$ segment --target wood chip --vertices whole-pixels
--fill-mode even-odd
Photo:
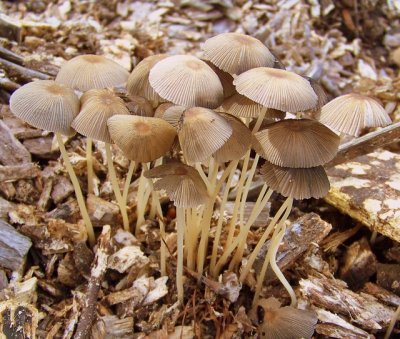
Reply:
[[[41,173],[40,168],[36,164],[32,163],[27,163],[20,165],[0,166],[0,181],[15,181],[21,179],[28,179],[38,177]]]
[[[400,295],[400,265],[396,264],[383,264],[379,263],[376,268],[377,270],[377,284],[382,287],[388,290],[393,292],[398,295]]]
[[[29,152],[13,134],[9,127],[2,121],[0,119],[0,142],[2,146],[0,149],[0,162],[4,165],[20,165],[32,162],[31,157]]]

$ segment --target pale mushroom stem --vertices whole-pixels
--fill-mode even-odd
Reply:
[[[121,213],[123,222],[123,226],[126,231],[129,231],[129,220],[127,212],[126,204],[123,200],[118,182],[113,162],[112,157],[111,146],[109,143],[105,143],[106,157],[107,158],[108,170],[110,179],[116,199],[117,202],[119,206]]]
[[[271,233],[279,219],[285,211],[290,214],[293,199],[287,198],[275,215],[259,240],[256,246],[248,258],[246,266],[242,270],[239,279],[242,283],[244,281],[262,247],[266,241],[270,233]]]
[[[227,260],[231,254],[236,248],[242,239],[242,237],[247,237],[247,233],[251,226],[254,222],[259,214],[265,206],[269,199],[272,193],[272,190],[268,190],[263,198],[257,208],[253,208],[254,213],[252,213],[247,222],[246,226],[241,230],[239,234],[228,247],[220,258],[215,266],[215,268],[212,272],[213,277],[217,277],[222,267],[226,264]]]
[[[144,223],[145,219],[144,216],[144,212],[146,207],[147,201],[148,200],[144,201],[145,197],[146,187],[147,181],[143,174],[147,169],[148,171],[148,167],[146,163],[142,163],[142,168],[141,175],[139,179],[139,184],[137,196],[137,218],[135,232],[136,237],[140,232],[140,226]]]
[[[295,307],[297,303],[297,299],[293,289],[288,282],[280,270],[276,263],[276,254],[282,240],[285,234],[286,228],[285,223],[290,213],[292,207],[293,199],[294,198],[288,197],[285,201],[282,207],[286,209],[285,213],[279,223],[272,237],[266,258],[264,262],[260,273],[257,279],[257,283],[254,297],[253,302],[253,306],[257,305],[257,304],[261,290],[265,276],[268,265],[269,263],[272,269],[279,280],[283,284],[285,288],[288,292],[291,298],[291,302],[290,306]]]
[[[149,214],[149,219],[154,219],[156,215],[157,207],[157,200],[159,203],[159,197],[157,192],[153,190],[152,181],[149,179],[151,195],[151,206]],[[161,165],[163,161],[163,157],[161,157],[155,161],[154,166],[155,167],[159,166]]]
[[[75,193],[80,211],[85,224],[86,230],[88,235],[88,239],[91,246],[95,246],[95,237],[93,227],[88,213],[83,195],[80,186],[79,182],[73,168],[71,164],[60,133],[55,133],[60,150],[62,156],[64,161],[65,166],[69,175],[75,191]]]
[[[393,330],[394,327],[400,315],[400,305],[399,305],[396,311],[391,318],[391,320],[384,337],[384,339],[389,339]]]
[[[94,188],[94,181],[93,183],[94,177],[93,165],[92,152],[92,147],[93,143],[92,138],[87,137],[86,142],[86,151],[87,171],[88,189],[88,193],[90,194],[94,193],[93,186]]]
[[[215,267],[218,250],[222,229],[222,223],[223,225],[225,207],[228,197],[233,178],[235,173],[234,169],[236,169],[238,164],[238,160],[232,161],[229,165],[226,170],[229,172],[229,176],[226,185],[220,206],[219,213],[218,224],[217,222],[216,233],[214,239],[211,258],[210,265],[210,271],[213,271],[214,267]]]
[[[185,209],[181,207],[176,207],[176,216],[177,238],[177,261],[176,280],[178,300],[182,303],[184,295],[183,280],[183,251],[185,220]]]
[[[123,193],[123,201],[126,205],[129,192],[129,188],[132,178],[132,176],[136,168],[136,164],[134,161],[130,161],[130,163],[124,186]]]

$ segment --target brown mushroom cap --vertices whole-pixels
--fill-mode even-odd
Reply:
[[[154,190],[165,190],[169,198],[174,202],[175,206],[184,208],[197,207],[197,206],[205,203],[208,197],[206,185],[196,170],[190,166],[177,162],[172,162],[154,168],[144,173],[144,176],[148,178],[162,178],[154,184]]]
[[[178,105],[189,107],[197,106],[211,108],[215,108],[219,106],[223,100],[223,90],[222,85],[218,77],[212,69],[203,61],[193,56],[185,55],[174,55],[160,61],[150,70],[149,80],[152,87],[161,97]]]
[[[310,110],[313,112],[316,112],[322,108],[328,101],[327,95],[326,94],[323,88],[320,84],[319,82],[312,78],[311,77],[303,76],[306,80],[308,80],[311,86],[316,94],[318,99],[317,102],[317,106]]]
[[[182,119],[183,114],[187,107],[174,105],[166,109],[162,117],[161,118],[171,124],[174,128],[178,129]]]
[[[259,307],[263,307],[264,315],[261,323],[259,326],[259,330],[260,338],[266,339],[287,338],[298,338],[311,339],[313,335],[318,318],[315,312],[307,310],[303,310],[288,306],[281,308],[274,302],[275,298],[271,298],[267,299],[259,300]]]
[[[233,76],[230,74],[220,69],[209,61],[210,60],[203,60],[217,75],[219,78],[223,87],[224,98],[227,98],[231,96],[236,93],[236,90],[234,85],[233,84]]]
[[[301,119],[287,119],[269,125],[263,130],[255,134],[253,146],[257,153],[270,162],[276,165],[284,167],[303,168],[313,167],[322,165],[332,160],[338,150],[340,139],[337,135],[328,128],[315,120]]]
[[[10,108],[14,115],[25,121],[34,127],[54,132],[58,132],[65,135],[70,135],[72,131],[71,128],[71,123],[78,113],[80,104],[79,99],[75,94],[73,90],[63,85],[50,80],[38,80],[27,84],[21,87],[13,93],[10,99]]]
[[[155,111],[154,116],[155,117],[162,118],[164,114],[167,109],[173,106],[176,106],[172,103],[166,102],[159,105],[158,106]]]
[[[175,138],[176,134],[175,128],[165,121],[159,118],[127,115],[115,115],[108,120],[107,124],[112,139],[121,149],[128,159],[138,162],[149,162],[155,160],[164,155],[170,150]]]
[[[265,108],[265,107],[238,93],[235,93],[234,95],[224,100],[221,106],[215,110],[222,112],[228,113],[237,117],[250,118],[257,118]],[[284,112],[270,108],[268,108],[265,117],[273,119],[283,119],[285,116],[285,112]]]
[[[299,75],[285,70],[262,67],[258,67],[250,70],[239,75],[234,81],[237,92],[266,107],[288,112],[295,112],[303,111],[314,108],[316,106],[318,98],[308,81]]]
[[[157,94],[151,86],[149,82],[149,74],[152,67],[158,62],[168,57],[168,54],[159,54],[151,56],[144,59],[135,67],[131,73],[128,78],[127,85],[127,90],[130,95],[138,95],[145,98],[151,102],[153,106],[157,106],[161,102],[166,101]]]
[[[55,81],[66,85],[70,87],[84,92],[93,89],[100,89],[125,84],[128,78],[129,72],[116,62],[99,55],[92,55],[88,54],[75,57],[64,63],[56,77]]]
[[[323,167],[322,166],[307,168],[292,168],[276,166],[268,162],[266,162],[262,167],[260,172],[266,182],[270,188],[286,197],[290,197],[297,199],[322,198],[328,193],[330,186],[329,180]]]
[[[247,35],[236,33],[223,33],[206,40],[202,48],[204,52],[204,58],[210,61],[220,69],[231,74],[240,74],[250,69],[258,67],[273,67],[275,59],[267,47],[262,42],[257,39]]]
[[[129,95],[127,99],[126,106],[129,111],[132,115],[136,115],[149,117],[153,117],[154,115],[154,111],[151,103],[145,98],[140,96],[134,95]]]
[[[218,163],[228,162],[228,161],[241,159],[250,148],[251,146],[252,135],[249,129],[242,121],[231,115],[222,113],[221,115],[229,122],[232,128],[232,134],[225,144],[215,152],[213,156]]]
[[[385,126],[391,123],[391,119],[382,106],[375,100],[369,97],[360,94],[353,93],[337,97],[322,107],[320,114],[317,118],[322,123],[339,132],[354,136],[357,136],[362,129],[366,127],[372,127]]]
[[[81,110],[77,117],[73,121],[71,126],[78,132],[83,135],[90,138],[108,143],[113,143],[107,127],[107,122],[110,117],[119,114],[129,114],[129,112],[125,105],[123,100],[117,96],[111,91],[107,89],[96,89],[85,92],[81,99],[81,104],[82,102]]]
[[[222,147],[232,134],[232,128],[229,122],[219,114],[209,109],[198,107],[194,107],[186,110],[183,114],[183,118],[178,133],[180,143],[185,159],[190,163],[201,162],[206,160],[215,152]]]

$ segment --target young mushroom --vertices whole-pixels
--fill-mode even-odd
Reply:
[[[40,80],[26,84],[13,93],[10,99],[10,109],[15,115],[35,127],[50,131],[55,133],[65,165],[73,185],[80,210],[87,230],[89,242],[93,246],[95,242],[94,230],[86,207],[84,198],[78,180],[71,164],[66,150],[62,140],[61,134],[70,135],[72,131],[71,126],[72,121],[77,115],[79,111],[79,100],[73,90],[64,85],[48,80]]]

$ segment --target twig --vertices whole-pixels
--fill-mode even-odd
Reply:
[[[0,46],[0,57],[10,61],[16,64],[23,65],[24,61],[22,57],[6,48]]]
[[[30,81],[35,78],[38,79],[44,80],[48,80],[52,79],[52,77],[48,75],[38,71],[34,70],[21,66],[9,61],[2,58],[0,58],[0,66],[2,66],[7,72],[10,75],[18,77],[25,81]]]
[[[77,339],[81,339],[88,338],[94,320],[98,293],[107,268],[107,262],[109,255],[111,233],[111,229],[109,225],[105,225],[98,240],[98,247],[92,267],[85,300],[84,305],[74,338]]]
[[[370,153],[378,148],[393,142],[400,138],[400,122],[396,123],[388,126],[376,131],[372,132],[343,144],[339,147],[339,151],[335,158],[332,161],[325,165],[325,167],[329,168],[350,160],[356,157]]]

